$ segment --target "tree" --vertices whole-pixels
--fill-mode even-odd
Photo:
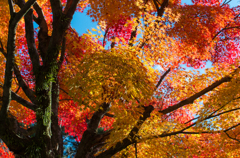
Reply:
[[[76,154],[76,158],[91,157],[103,158],[112,157],[143,157],[208,156],[209,147],[215,156],[224,157],[238,154],[239,141],[239,54],[239,6],[230,8],[229,1],[201,0],[194,0],[192,5],[181,4],[181,1],[158,0],[128,0],[116,1],[106,0],[102,1],[84,0],[45,0],[41,1],[31,0],[5,0],[0,2],[1,32],[1,70],[6,73],[1,74],[2,90],[0,117],[0,138],[6,145],[15,157],[42,157],[47,158],[63,156],[63,147],[62,130],[72,136],[79,142]],[[70,24],[75,11],[82,11],[86,8],[92,19],[100,25],[80,37]],[[212,62],[212,67],[207,69],[202,75],[196,70],[184,70],[183,64],[196,68],[203,68],[207,61]],[[6,148],[2,147],[3,154],[10,154]],[[79,18],[80,26],[84,23]]]

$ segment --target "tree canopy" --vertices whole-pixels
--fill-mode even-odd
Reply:
[[[234,157],[239,156],[240,138],[240,59],[239,40],[240,30],[240,6],[229,6],[230,0],[192,0],[192,4],[184,4],[179,0],[46,0],[0,0],[0,63],[0,87],[0,157],[25,157],[54,158],[63,156],[63,132],[73,137],[77,140],[75,158],[144,157]],[[80,36],[70,24],[75,13],[84,11],[99,25],[90,29]],[[84,25],[84,20],[78,19],[80,25]],[[212,63],[210,67],[205,68],[207,62]]]

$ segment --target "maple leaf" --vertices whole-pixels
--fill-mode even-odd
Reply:
[[[229,157],[239,155],[239,144],[240,138],[239,125],[239,73],[240,69],[239,64],[239,6],[232,7],[226,2],[214,0],[194,0],[192,5],[181,4],[180,0],[124,0],[120,1],[104,0],[45,0],[41,1],[29,0],[7,1],[0,1],[0,63],[0,92],[1,96],[0,101],[0,157],[43,157],[50,158],[63,156],[63,145],[62,132],[76,139],[76,157],[216,157]],[[98,22],[98,26],[80,36],[70,24],[75,11],[83,12],[86,8],[91,20]],[[206,62],[211,62],[212,66],[201,73],[195,69],[204,67]],[[182,64],[195,68],[187,70],[183,68]]]

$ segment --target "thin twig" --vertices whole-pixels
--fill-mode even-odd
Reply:
[[[136,141],[134,147],[135,145],[135,158],[137,158],[137,143]]]
[[[166,76],[170,71],[172,69],[169,68],[160,78],[156,86],[155,90],[157,90],[157,89],[160,85]]]
[[[109,30],[109,28],[107,28],[107,30],[105,32],[103,40],[103,46],[104,48],[105,44],[106,40],[105,42],[107,34]]]

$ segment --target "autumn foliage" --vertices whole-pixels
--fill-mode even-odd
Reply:
[[[231,6],[229,1],[207,0],[194,0],[189,4],[184,4],[179,0],[123,0],[119,1],[105,0],[27,0],[2,0],[0,4],[0,63],[0,81],[1,87],[0,110],[0,157],[13,157],[23,156],[52,158],[63,156],[63,148],[62,131],[75,138],[78,143],[76,158],[138,157],[240,157],[239,149],[240,135],[240,120],[239,116],[240,86],[239,80],[240,60],[239,40],[240,30],[240,5]],[[70,24],[74,13],[83,11],[94,21],[99,24],[94,28],[90,28],[86,33],[79,35]],[[81,19],[74,19],[79,21],[79,25],[85,25]],[[105,130],[99,132],[100,128]],[[206,67],[207,63],[211,65]]]

